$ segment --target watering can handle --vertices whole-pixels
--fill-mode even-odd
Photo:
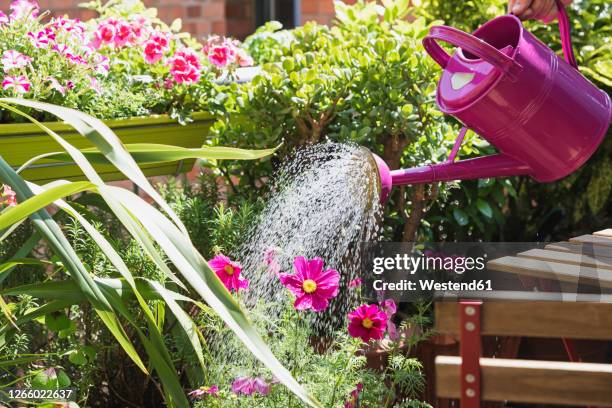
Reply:
[[[566,61],[575,68],[578,68],[577,62],[574,55],[571,38],[571,27],[568,15],[566,10],[561,0],[555,0],[557,5],[558,13],[558,17],[557,15],[559,29],[561,40],[562,48]]]
[[[447,26],[434,26],[430,28],[429,34],[423,39],[423,44],[425,49],[434,60],[444,69],[451,57],[448,54],[436,41],[443,41],[467,51],[479,57],[488,62],[506,74],[513,80],[522,70],[522,66],[514,60],[486,42],[472,35],[455,28]]]

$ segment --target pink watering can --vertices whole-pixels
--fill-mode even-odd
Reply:
[[[484,24],[471,35],[455,28],[444,26],[433,26],[423,41],[426,51],[443,69],[437,88],[437,104],[442,112],[453,115],[464,125],[446,162],[410,169],[390,170],[384,161],[376,156],[381,185],[381,201],[386,200],[393,185],[399,185],[522,175],[529,175],[539,182],[551,182],[567,176],[584,164],[602,142],[610,123],[612,108],[610,97],[582,76],[578,70],[571,46],[569,19],[561,2],[557,0],[559,25],[565,61],[524,28],[520,20],[512,15],[500,16]],[[465,160],[454,161],[468,127],[499,149],[497,154]],[[459,47],[451,57],[436,41],[441,41]]]

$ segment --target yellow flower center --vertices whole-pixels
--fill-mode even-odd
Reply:
[[[371,329],[373,326],[373,322],[369,318],[365,318],[362,322],[362,326],[367,329]]]
[[[234,268],[233,266],[228,264],[224,268],[225,272],[230,276],[232,276],[234,273]]]
[[[309,294],[315,292],[316,288],[317,290],[317,285],[315,281],[310,279],[306,279],[303,283],[303,288],[304,292]]]

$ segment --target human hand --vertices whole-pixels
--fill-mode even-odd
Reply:
[[[547,23],[551,22],[556,18],[558,11],[555,0],[509,0],[508,5],[508,12],[513,14],[523,20],[528,19],[537,19]],[[569,5],[573,0],[560,0],[565,5]]]

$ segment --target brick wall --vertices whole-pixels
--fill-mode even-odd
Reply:
[[[309,21],[315,21],[324,24],[331,24],[335,15],[334,10],[333,0],[301,0],[301,23],[303,24]],[[357,0],[344,0],[345,3],[354,4]]]
[[[255,30],[255,0],[143,0],[148,7],[154,7],[158,9],[158,16],[168,24],[177,18],[181,18],[183,23],[183,30],[189,32],[198,38],[212,33],[232,36],[242,39]],[[334,14],[333,0],[301,0],[301,22],[316,21],[325,24],[331,23]],[[94,16],[93,12],[77,7],[83,0],[39,0],[41,10],[51,10],[53,14],[59,16],[67,14],[71,17],[85,20]],[[0,0],[0,10],[7,12],[11,0]],[[348,3],[354,3],[356,0],[344,0]]]

